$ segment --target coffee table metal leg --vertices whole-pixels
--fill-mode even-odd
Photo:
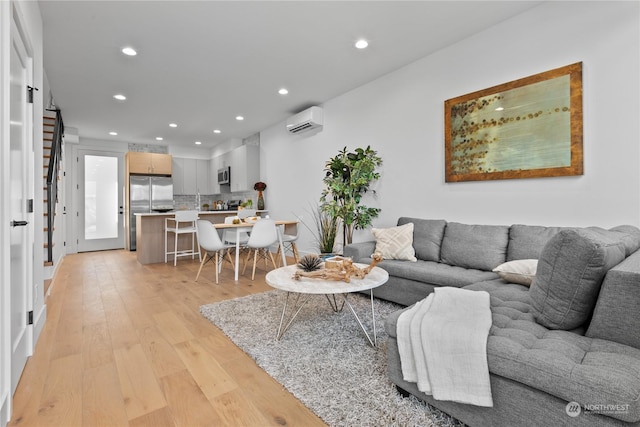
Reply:
[[[280,340],[282,336],[287,330],[297,316],[300,311],[310,298],[311,294],[307,294],[301,303],[298,306],[298,303],[302,294],[298,293],[296,294],[296,298],[292,305],[292,314],[287,320],[286,325],[283,330],[283,325],[288,304],[289,298],[291,292],[287,292],[279,326],[277,334],[277,340]]]
[[[335,294],[331,294],[331,299],[329,295],[330,294],[324,294],[327,299],[334,312],[339,313],[337,312],[341,312],[344,306],[344,300],[341,306],[338,309],[338,302]]]
[[[373,291],[370,292],[371,298],[371,312],[373,328],[373,341],[369,334],[350,303],[348,302],[347,297],[348,294],[343,294],[345,304],[346,303],[361,329],[365,335],[369,342],[372,347],[377,348],[377,338],[375,320],[375,315],[373,299]]]

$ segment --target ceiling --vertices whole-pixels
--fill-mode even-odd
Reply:
[[[199,140],[202,148],[209,148],[230,138],[245,138],[273,125],[310,106],[320,104],[542,3],[538,1],[125,1],[59,1],[41,0],[40,5],[44,26],[44,66],[56,106],[61,109],[66,126],[77,128],[80,138],[191,147]],[[123,55],[120,50],[127,46],[135,48],[139,54],[132,57]],[[353,44],[361,38],[369,40],[369,47],[360,51]],[[112,97],[121,93],[128,98],[121,102]],[[288,95],[278,95],[279,88],[288,88]]]

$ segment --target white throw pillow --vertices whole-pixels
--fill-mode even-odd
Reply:
[[[528,286],[530,286],[536,274],[538,261],[537,259],[523,259],[521,260],[516,260],[504,263],[493,269],[493,271],[498,273],[501,278],[508,282]]]
[[[413,245],[413,237],[414,223],[408,223],[404,225],[390,228],[381,229],[373,228],[372,233],[376,240],[376,244],[375,253],[381,254],[384,259],[389,259],[406,260],[416,262],[415,251]]]

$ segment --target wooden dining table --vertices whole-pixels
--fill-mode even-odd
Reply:
[[[228,223],[211,223],[217,229],[235,229],[236,233],[235,267],[234,280],[238,282],[239,270],[240,235],[241,231],[250,231],[254,224],[253,222],[242,222],[238,224]],[[297,228],[298,224],[298,220],[274,220],[278,233],[278,241],[283,264],[283,267],[287,265],[284,247],[282,239],[282,235],[289,230]],[[296,231],[289,233],[292,234],[296,234]]]

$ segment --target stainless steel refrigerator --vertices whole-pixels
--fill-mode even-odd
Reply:
[[[171,177],[145,176],[131,176],[129,184],[130,188],[129,212],[130,216],[130,250],[136,250],[136,213],[164,212],[173,210],[173,182]]]

